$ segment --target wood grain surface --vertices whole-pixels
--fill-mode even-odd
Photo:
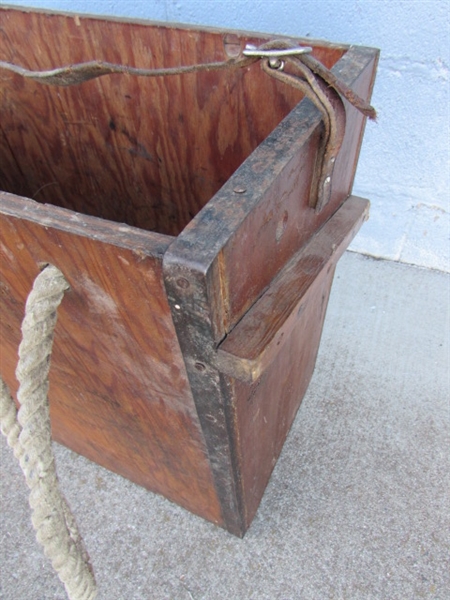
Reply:
[[[246,526],[251,523],[289,430],[308,386],[313,372],[332,281],[337,261],[368,215],[368,201],[352,196],[298,254],[290,261],[261,298],[235,328],[219,349],[219,364],[231,377],[235,404],[234,414],[245,516]]]
[[[299,320],[303,318],[308,303],[317,301],[314,290],[315,281],[321,276],[321,270],[333,268],[360,228],[363,222],[368,219],[369,201],[351,196],[299,252],[293,256],[264,293],[228,335],[218,349],[218,362],[220,370],[231,376],[251,383],[257,380],[280,351]]]
[[[337,255],[327,257],[319,251],[325,238],[316,233],[330,221],[331,237],[338,232],[333,216],[350,194],[364,128],[364,118],[348,105],[346,136],[334,170],[331,201],[320,213],[309,207],[309,194],[320,134],[320,113],[300,92],[269,77],[255,64],[244,69],[148,79],[116,74],[64,89],[44,86],[0,70],[0,225],[1,229],[0,326],[1,370],[14,393],[16,389],[14,370],[24,304],[34,278],[45,263],[55,264],[71,284],[59,311],[50,382],[51,417],[55,438],[101,464],[166,497],[238,535],[243,535],[251,522],[313,370]],[[273,36],[0,7],[0,59],[31,69],[46,69],[95,59],[138,67],[159,68],[226,60],[239,54],[248,42],[257,46]],[[313,46],[313,54],[366,100],[371,96],[378,56],[377,50],[297,39],[293,42]],[[317,250],[300,266],[311,274],[304,289],[291,277],[289,286],[277,288],[277,275],[292,267],[291,258],[309,245]],[[359,226],[364,213],[355,208],[345,221],[352,231]],[[284,292],[307,298],[301,311],[289,316],[300,300],[283,300]],[[271,289],[279,291],[266,306],[263,293]],[[228,363],[220,371],[220,351]],[[338,243],[344,248],[348,240],[345,236]]]
[[[258,507],[291,426],[310,381],[314,368],[334,271],[332,267],[330,271],[324,270],[315,281],[312,293],[315,297],[313,301],[307,303],[303,316],[293,328],[282,349],[257,381],[252,384],[245,383],[237,379],[230,379],[235,400],[234,411],[238,457],[243,498],[244,516],[246,527],[250,525]]]
[[[50,376],[50,403],[53,434],[55,439],[102,465],[154,491],[219,524],[222,518],[204,442],[164,290],[161,273],[162,256],[171,240],[163,236],[81,215],[0,192],[1,269],[0,282],[0,344],[1,372],[14,394],[17,388],[14,373],[25,301],[40,267],[49,262],[62,271],[70,285],[59,310]]]
[[[309,207],[309,192],[320,132],[320,114],[310,102],[302,101],[246,160],[208,204],[174,241],[164,256],[164,274],[173,316],[216,479],[221,482],[220,496],[223,503],[234,508],[227,518],[231,531],[242,535],[249,525],[263,493],[293,419],[309,383],[313,371],[334,268],[319,272],[310,289],[311,299],[299,320],[293,326],[279,353],[275,353],[262,372],[250,372],[250,379],[258,377],[253,384],[242,382],[237,377],[249,375],[237,365],[228,372],[218,356],[217,349],[233,332],[293,256],[310,241],[346,200],[350,193],[364,128],[364,119],[351,107],[347,107],[348,128],[334,172],[331,201],[320,213]],[[379,53],[376,49],[351,47],[333,67],[333,71],[365,99],[370,99]],[[235,485],[230,485],[228,475],[231,471]],[[241,339],[243,348],[252,341]],[[355,215],[355,227],[362,221]]]
[[[245,69],[146,79],[123,75],[108,76],[70,88],[53,88],[29,81],[9,72],[0,72],[1,88],[0,189],[88,214],[167,234],[178,234],[258,145],[290,111],[302,97],[299,92],[267,77],[256,64]],[[253,35],[233,35],[187,28],[99,19],[76,15],[68,16],[0,8],[0,59],[31,69],[46,69],[94,59],[138,67],[157,68],[226,60],[247,43],[261,44],[264,39]],[[344,51],[338,47],[324,49],[318,46],[315,54],[327,62],[336,61]]]
[[[233,186],[245,189],[248,200],[257,199],[257,204],[248,216],[241,221],[227,241],[216,261],[215,267],[220,274],[223,313],[217,315],[217,330],[222,337],[237,323],[285,264],[333,214],[350,194],[356,169],[365,118],[346,101],[347,119],[345,135],[341,149],[337,158],[331,185],[332,189],[330,202],[318,213],[309,207],[309,195],[318,143],[318,110],[306,100],[285,120],[285,130],[281,129],[268,143],[262,144],[233,179]],[[377,59],[376,51],[357,48],[351,48],[332,70],[364,98],[370,98]]]

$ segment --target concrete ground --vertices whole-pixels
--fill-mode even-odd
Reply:
[[[315,374],[293,426],[253,524],[242,541],[170,503],[105,470],[62,447],[55,448],[62,487],[72,507],[89,550],[99,586],[99,600],[323,600],[334,599],[377,600],[450,599],[449,338],[449,275],[347,253],[338,266]],[[3,439],[1,445],[1,598],[6,600],[65,599],[64,590],[35,541],[30,522],[26,488],[20,471]]]

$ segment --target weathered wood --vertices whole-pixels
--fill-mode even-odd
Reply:
[[[295,89],[268,77],[257,63],[244,69],[150,79],[113,75],[68,88],[48,88],[9,72],[0,72],[0,190],[0,216],[2,258],[0,284],[2,374],[15,392],[14,372],[24,300],[41,265],[52,262],[64,273],[71,286],[59,313],[51,375],[51,413],[55,438],[101,464],[169,498],[237,535],[246,533],[312,374],[337,254],[330,254],[330,244],[337,243],[340,253],[366,213],[364,201],[349,198],[364,127],[364,118],[346,103],[346,134],[333,174],[331,202],[319,213],[309,207],[309,193],[321,130],[319,111]],[[46,69],[94,59],[146,68],[168,67],[225,60],[240,53],[248,42],[259,45],[272,36],[0,7],[0,59],[32,69]],[[314,55],[365,99],[371,96],[378,54],[377,50],[298,39],[293,42],[313,46]]]
[[[0,192],[1,270],[1,314],[0,327],[2,374],[13,392],[18,388],[14,373],[25,301],[40,266],[51,262],[63,272],[71,287],[60,306],[50,377],[50,405],[53,431],[55,439],[97,462],[217,523],[222,524],[221,510],[211,476],[208,458],[162,282],[161,262],[171,238],[71,212]]]
[[[309,192],[318,142],[320,113],[307,99],[300,103],[239,168],[208,204],[191,226],[181,233],[172,249],[184,260],[196,262],[198,270],[209,273],[209,296],[219,294],[217,301],[212,303],[214,335],[215,342],[219,343],[260,295],[284,264],[338,208],[350,193],[361,142],[364,120],[360,113],[347,103],[347,127],[342,149],[337,159],[332,184],[332,196],[328,205],[318,214],[309,208]],[[353,47],[333,66],[333,71],[364,98],[370,98],[373,85],[378,55],[377,50]]]
[[[310,381],[314,368],[334,272],[334,268],[323,270],[313,284],[310,294],[315,299],[306,304],[303,316],[292,330],[281,350],[256,382],[249,384],[233,378],[228,379],[232,388],[234,404],[234,421],[236,445],[235,450],[239,467],[245,527],[249,527],[258,507],[285,440]]]
[[[209,316],[209,300],[205,293],[204,278],[201,273],[196,273],[187,265],[183,264],[177,256],[171,255],[169,248],[164,257],[164,279],[176,330],[195,400],[198,415],[205,437],[216,487],[223,509],[223,514],[227,529],[235,535],[242,536],[246,529],[243,517],[242,492],[239,487],[239,479],[236,475],[238,467],[234,454],[236,445],[233,436],[232,417],[228,400],[228,390],[221,374],[215,367],[215,351],[211,338],[211,322]]]
[[[21,156],[20,165],[1,174],[0,189],[88,214],[167,234],[178,234],[228,179],[239,166],[301,99],[300,92],[268,78],[257,64],[245,69],[149,79],[117,75],[109,76],[71,88],[50,88],[9,73],[2,74],[1,125],[7,143],[0,146],[0,164],[9,159],[11,152]],[[222,32],[112,20],[5,9],[0,8],[0,59],[34,69],[45,69],[95,59],[149,68],[166,67],[226,60],[230,51],[242,50],[247,42],[260,45],[268,36],[236,34],[231,38]],[[318,58],[332,64],[343,54],[343,47],[317,47],[314,52]]]
[[[274,419],[266,431],[258,421],[259,409],[244,408],[255,393],[252,388],[221,372],[216,351],[217,347],[261,295],[284,265],[332,215],[349,195],[359,152],[364,121],[353,107],[347,107],[348,126],[334,172],[331,202],[318,214],[309,205],[309,191],[318,142],[320,115],[309,101],[303,100],[240,167],[168,249],[163,260],[166,285],[175,325],[209,452],[216,482],[225,481],[219,492],[223,505],[232,506],[232,532],[240,523],[242,535],[250,523],[291,424],[312,374],[333,273],[321,275],[318,284],[322,298],[320,311],[312,304],[305,312],[304,326],[296,326],[297,338],[291,340],[291,355],[287,344],[268,370],[254,385],[257,390],[258,406],[271,407],[278,397],[277,381],[289,381],[278,409],[270,408],[268,415]],[[378,57],[376,49],[351,48],[332,68],[343,80],[365,99],[370,99]],[[284,357],[283,371],[277,370],[279,357]],[[210,420],[211,413],[221,419]],[[214,392],[209,385],[215,380]],[[233,482],[227,477],[232,472]],[[240,519],[236,522],[236,509]]]
[[[270,285],[261,298],[257,301],[218,347],[218,366],[221,371],[233,377],[251,383],[257,380],[281,350],[288,337],[299,321],[304,318],[305,310],[308,304],[317,300],[314,294],[314,284],[320,276],[321,271],[334,269],[336,263],[368,216],[369,201],[351,196],[313,237],[287,264]]]

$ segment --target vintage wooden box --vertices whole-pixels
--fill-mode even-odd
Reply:
[[[49,87],[0,69],[1,372],[13,392],[17,389],[14,373],[25,299],[37,274],[44,264],[55,264],[71,284],[60,308],[50,376],[50,401],[54,439],[104,466],[168,498],[237,535],[243,535],[252,520],[312,374],[336,262],[367,215],[368,202],[350,195],[366,119],[345,100],[346,132],[332,175],[330,200],[320,211],[310,206],[311,185],[321,132],[321,112],[296,89],[266,75],[257,62],[248,67],[152,78],[113,74],[70,87]],[[266,35],[32,11],[0,7],[0,60],[38,71],[94,59],[139,67],[158,68],[226,60],[239,54],[248,43],[258,46],[271,38]],[[295,40],[313,47],[313,55],[363,98],[370,98],[379,52],[373,49],[307,40]]]

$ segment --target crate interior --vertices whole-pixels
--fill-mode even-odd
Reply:
[[[44,203],[170,235],[177,235],[244,161],[302,98],[298,91],[270,78],[256,64],[242,69],[152,78],[112,74],[72,87],[51,87],[34,82],[0,69],[0,189]],[[157,68],[226,60],[235,55],[248,43],[261,44],[265,37],[168,25],[0,8],[0,59],[32,70],[43,70],[95,59],[138,67]],[[341,47],[314,44],[314,55],[330,68],[345,53]]]

